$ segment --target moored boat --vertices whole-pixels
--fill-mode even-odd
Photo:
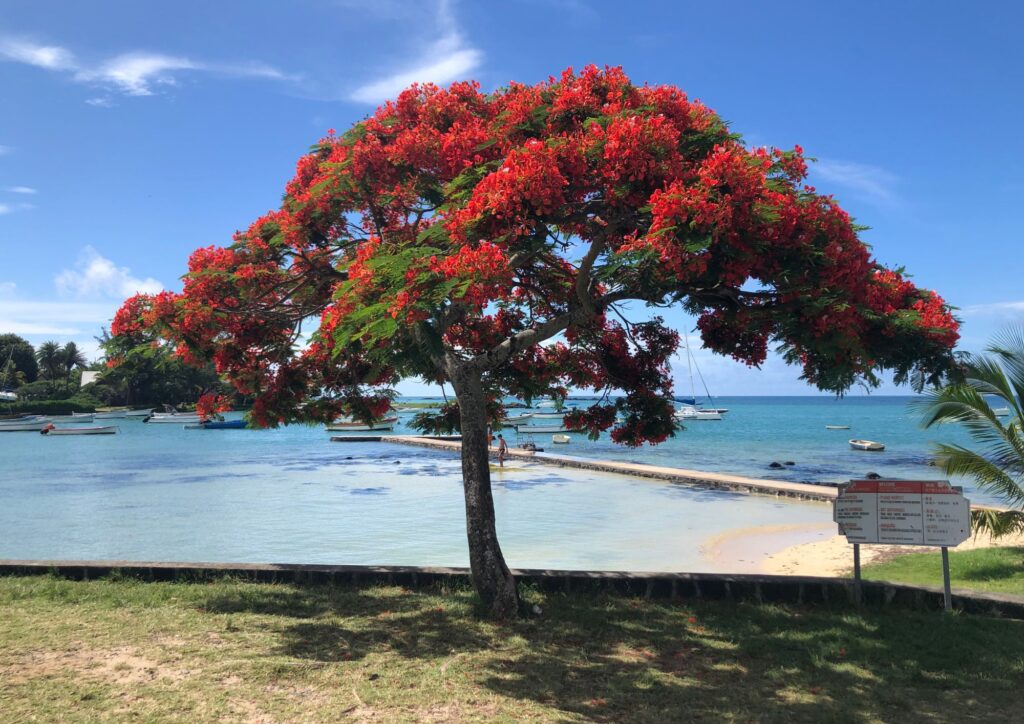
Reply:
[[[552,437],[552,442],[555,444],[567,444],[570,442],[571,438],[568,434],[554,434]]]
[[[152,409],[140,409],[138,410],[130,410],[125,412],[124,416],[128,418],[141,417],[147,417],[154,413]]]
[[[146,424],[172,424],[195,423],[199,423],[202,419],[197,413],[155,413],[143,419]]]
[[[532,418],[539,419],[563,419],[569,411],[568,409],[564,412],[542,412],[532,413]],[[531,418],[531,415],[526,416]]]
[[[502,419],[502,424],[513,425],[527,422],[537,415],[530,413],[524,414],[506,417]]]
[[[47,420],[40,418],[32,418],[30,419],[6,421],[0,422],[0,432],[28,432],[26,431],[38,432],[42,430],[46,425],[50,424]]]
[[[188,424],[184,426],[187,429],[217,430],[222,429],[247,429],[247,421],[239,419],[237,420],[209,420],[201,421],[195,424]]]
[[[825,425],[825,429],[830,430],[845,430],[850,429],[850,425]]]
[[[684,405],[675,412],[676,419],[687,420],[722,420],[722,414],[716,411],[699,409],[693,406],[688,406]]]
[[[516,426],[516,430],[520,434],[547,433],[559,433],[572,432],[560,424],[543,425],[520,425]]]
[[[1006,417],[1010,415],[1010,409],[1007,407],[1000,407],[998,408],[993,408],[992,411],[995,416],[1000,417]]]
[[[72,427],[70,428],[58,428],[49,423],[40,430],[41,434],[48,436],[96,435],[111,434],[116,434],[118,430],[117,426]]]
[[[347,418],[340,419],[328,425],[326,429],[331,432],[356,431],[392,431],[398,420],[398,416],[390,416],[373,423],[368,423]]]
[[[69,423],[78,424],[88,424],[93,422],[94,418],[92,413],[78,413],[80,414],[62,415],[54,415],[46,416],[46,419],[51,422]]]
[[[873,441],[856,439],[852,439],[848,441],[852,449],[867,451],[883,451],[886,446],[882,443]]]

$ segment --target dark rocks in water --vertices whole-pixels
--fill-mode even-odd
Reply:
[[[881,475],[875,472],[869,472],[865,475],[865,479],[872,480],[877,480],[882,478]]]
[[[783,464],[786,466],[795,466],[795,462],[793,461],[787,461]]]
[[[395,460],[393,464],[400,464],[400,460]]]
[[[354,458],[351,456],[346,456],[345,459],[347,460],[351,460]]]
[[[768,467],[772,469],[776,469],[783,468],[783,464],[780,463],[776,461],[773,461]]]

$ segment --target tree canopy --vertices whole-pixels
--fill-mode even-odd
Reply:
[[[615,437],[626,443],[657,442],[671,432],[669,360],[679,340],[657,317],[634,325],[620,318],[620,304],[633,299],[654,308],[677,303],[696,316],[704,346],[756,366],[773,343],[821,389],[842,391],[858,380],[874,385],[881,367],[904,379],[914,370],[933,376],[945,369],[958,326],[941,298],[877,263],[857,236],[858,228],[833,199],[806,187],[803,151],[746,147],[714,112],[673,86],[634,86],[619,68],[587,68],[532,86],[514,84],[487,95],[474,83],[414,86],[342,135],[331,132],[300,159],[281,206],[236,235],[232,246],[200,248],[191,257],[183,292],[134,297],[117,313],[115,335],[149,330],[171,342],[183,360],[210,359],[242,391],[256,395],[255,421],[267,425],[297,418],[327,419],[347,410],[378,414],[387,401],[379,392],[407,375],[441,382],[452,359],[477,365],[491,395],[562,395],[568,386],[628,393],[624,399],[593,406],[580,422],[600,429],[616,426]],[[306,347],[298,344],[301,325],[320,319]]]

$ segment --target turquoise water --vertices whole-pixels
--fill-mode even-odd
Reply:
[[[177,425],[151,425],[120,419],[121,435],[49,438],[33,433],[0,433],[0,558],[109,559],[421,565],[467,565],[459,461],[449,454],[383,443],[331,443],[323,428],[296,426],[270,431],[188,431]],[[516,462],[512,468],[495,474],[495,502],[501,539],[511,566],[647,570],[716,570],[716,565],[702,556],[701,546],[708,538],[739,527],[829,522],[830,507]],[[937,470],[923,465],[931,435],[918,429],[901,399],[723,398],[715,403],[731,409],[722,422],[692,422],[675,440],[636,452],[576,435],[568,446],[552,446],[549,434],[536,437],[551,452],[815,482],[840,481],[872,471],[895,477],[936,478]],[[885,453],[857,453],[845,441],[853,435],[886,442]],[[851,424],[851,431],[825,431],[824,424]],[[796,462],[792,468],[770,470],[772,460]]]
[[[729,409],[721,421],[688,421],[684,430],[661,445],[631,450],[613,443],[605,435],[595,443],[575,434],[570,445],[552,445],[550,434],[534,434],[535,442],[547,451],[576,456],[630,461],[796,482],[838,483],[873,472],[892,478],[929,479],[941,478],[940,472],[926,464],[933,441],[969,443],[969,439],[959,427],[945,426],[924,430],[919,426],[919,415],[909,409],[910,397],[715,397],[713,406]],[[852,437],[882,442],[887,446],[884,452],[853,451],[848,442]],[[771,462],[795,462],[793,466],[773,470]],[[850,425],[850,430],[826,430],[825,425]],[[510,442],[517,439],[514,431],[508,432]]]

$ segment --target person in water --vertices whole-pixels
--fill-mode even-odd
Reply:
[[[508,449],[507,444],[502,434],[497,434],[498,446],[498,453],[497,458],[499,463],[499,467],[503,467],[503,463],[507,455]]]

